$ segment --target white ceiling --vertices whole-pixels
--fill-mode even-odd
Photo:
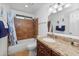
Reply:
[[[35,13],[44,5],[47,3],[8,3],[9,6],[13,9],[21,11],[28,13],[34,14]],[[25,7],[25,5],[28,5],[30,7]]]

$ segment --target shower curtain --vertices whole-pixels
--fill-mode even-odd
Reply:
[[[14,24],[14,20],[15,12],[11,10],[8,6],[4,4],[0,4],[0,19],[3,23],[5,28],[9,30],[9,35],[10,33],[9,38],[10,36],[9,42],[10,40],[11,45],[15,45],[17,41],[15,29]]]
[[[8,22],[9,34],[9,40],[11,44],[12,45],[16,45],[17,43],[17,39],[15,30],[14,21],[15,14],[11,9],[8,13]]]

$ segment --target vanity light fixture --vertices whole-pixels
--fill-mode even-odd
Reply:
[[[25,7],[28,7],[28,5],[25,5]]]
[[[56,13],[57,12],[56,9],[50,7],[49,9],[49,13]]]
[[[65,4],[63,3],[59,4],[62,6]]]
[[[55,13],[64,9],[65,8],[70,7],[72,5],[69,3],[57,3],[50,5],[49,10],[50,13]]]
[[[58,4],[56,4],[52,7],[54,8],[58,8]]]

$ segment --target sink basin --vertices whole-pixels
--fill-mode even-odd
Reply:
[[[51,38],[45,37],[47,38],[43,38],[43,40],[46,42],[53,43],[57,42],[52,38]]]

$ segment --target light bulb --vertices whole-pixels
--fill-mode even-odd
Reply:
[[[64,8],[60,7],[59,6],[58,11],[60,11]]]
[[[52,7],[57,8],[58,8],[58,5],[56,4]]]
[[[50,7],[49,10],[50,11],[54,10]]]
[[[71,4],[67,4],[63,7],[65,8],[69,7]]]
[[[25,5],[25,7],[28,7],[28,5]]]

